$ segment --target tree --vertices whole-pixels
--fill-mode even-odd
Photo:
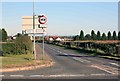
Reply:
[[[84,33],[81,29],[80,34],[80,40],[84,40]]]
[[[114,30],[113,35],[112,39],[114,40],[117,40],[116,32]]]
[[[27,55],[28,51],[32,52],[33,48],[32,50],[32,45],[33,45],[31,40],[29,36],[25,35],[18,34],[20,35],[16,38],[15,42],[16,46],[15,50],[16,48],[17,52],[15,53],[22,54],[26,53]]]
[[[32,53],[33,49],[33,44],[29,36],[25,35],[21,35],[19,36],[15,39],[14,43],[6,43],[2,45],[2,47],[5,55],[6,54],[27,54]]]
[[[107,35],[109,36],[107,36],[108,40],[111,40],[112,38],[110,30]]]
[[[21,33],[17,33],[17,37],[20,37],[22,34]]]
[[[97,33],[97,40],[101,40],[101,35],[99,30]]]
[[[96,35],[93,29],[91,32],[91,39],[96,40]]]
[[[118,40],[120,40],[120,30],[118,33]]]
[[[0,28],[0,43],[2,40],[2,30]]]
[[[90,34],[86,34],[85,36],[85,40],[91,40],[91,38]]]
[[[106,40],[107,38],[105,33],[103,33],[102,36],[101,40],[102,38],[102,40]]]
[[[77,35],[74,37],[74,41],[78,41],[79,39],[79,35]]]
[[[5,29],[3,27],[2,32],[2,41],[6,41],[8,36],[7,37],[7,33]]]

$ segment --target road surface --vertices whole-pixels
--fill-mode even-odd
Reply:
[[[63,78],[64,79],[118,79],[118,62],[113,60],[105,59],[96,57],[92,57],[85,54],[79,53],[74,50],[69,49],[65,49],[65,48],[53,45],[45,44],[45,50],[53,60],[55,62],[54,66],[49,67],[45,68],[39,68],[34,70],[26,71],[8,72],[2,73],[2,75],[0,75],[3,79],[48,79],[52,78],[59,79]],[[40,45],[41,48],[42,46],[42,44],[38,44]]]

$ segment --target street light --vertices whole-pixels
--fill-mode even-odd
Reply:
[[[36,56],[35,43],[35,19],[34,6],[34,0],[33,1],[33,38],[34,42],[33,43],[33,48],[34,58],[36,61]],[[42,15],[37,17],[41,17],[39,19],[39,21],[41,25],[45,25],[47,21],[47,20],[46,16]],[[44,32],[45,32],[44,28],[47,28],[45,27],[39,27],[43,29],[43,56],[44,58]]]
[[[33,48],[34,60],[36,60],[36,56],[35,43],[35,19],[34,6],[34,0],[33,1],[33,40],[34,40],[33,44]]]

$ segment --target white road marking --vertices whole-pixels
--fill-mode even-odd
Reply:
[[[10,75],[10,77],[24,77],[24,75]]]
[[[85,74],[78,74],[74,75],[30,75],[30,77],[76,77],[85,76]]]
[[[52,78],[56,77],[54,78],[61,77],[79,77],[92,76],[112,76],[109,74],[104,74],[100,73],[102,74],[76,74],[64,75],[65,74],[61,75],[29,75],[29,77],[54,77]],[[23,75],[10,75],[10,77],[26,77]],[[0,75],[0,77],[4,77],[6,75]]]
[[[73,57],[73,59],[84,63],[86,62],[89,63],[92,62],[84,59],[82,59],[78,57]]]
[[[120,66],[116,63],[112,63],[112,61],[110,64],[114,65],[119,67]]]
[[[44,75],[30,75],[30,77],[44,77]]]
[[[51,48],[49,49],[56,50],[52,48]]]
[[[4,75],[0,75],[0,77],[4,77]]]
[[[63,53],[61,51],[57,51],[59,53]]]
[[[74,75],[50,75],[47,77],[76,77],[85,76],[85,74],[78,74]]]
[[[61,54],[68,55],[70,54],[64,53]]]
[[[89,74],[92,76],[99,76],[104,75],[106,74]]]
[[[58,51],[56,52],[60,53],[62,52]]]
[[[97,68],[111,74],[118,74],[118,69],[117,68],[109,67],[111,66],[101,65],[91,65],[91,67]]]
[[[107,69],[110,69],[118,72],[118,68],[110,67],[112,66],[103,65],[101,65]]]

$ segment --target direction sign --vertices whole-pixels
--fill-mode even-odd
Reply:
[[[38,20],[40,24],[46,24],[47,20],[47,17],[43,15],[41,16],[40,16]]]

